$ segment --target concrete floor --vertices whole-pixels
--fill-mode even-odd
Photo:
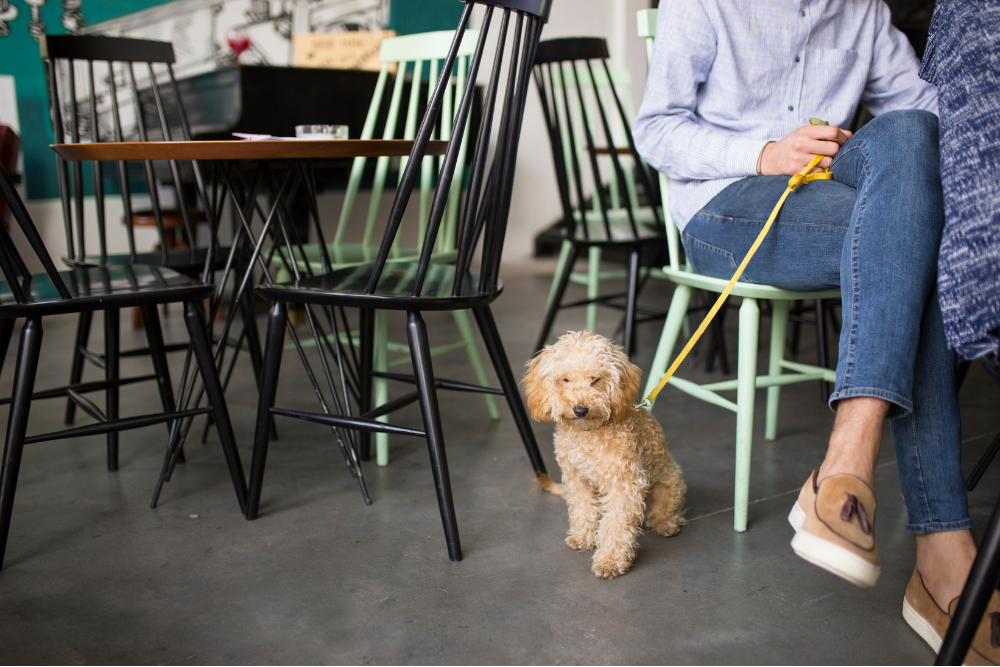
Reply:
[[[0,663],[315,663],[522,664],[547,663],[932,664],[934,655],[900,617],[902,595],[914,564],[914,539],[904,532],[905,515],[888,435],[878,475],[878,537],[884,572],[876,588],[864,592],[798,559],[787,545],[793,533],[785,518],[799,486],[821,458],[832,418],[813,383],[784,389],[778,441],[763,440],[763,393],[759,392],[748,533],[731,530],[735,416],[667,388],[655,410],[688,483],[689,525],[674,539],[644,534],[635,567],[619,580],[600,581],[589,572],[589,554],[572,551],[563,544],[567,521],[563,500],[532,489],[530,467],[506,407],[499,423],[490,421],[478,396],[443,393],[444,426],[465,559],[457,564],[447,560],[425,446],[417,438],[394,438],[389,468],[364,467],[374,502],[366,508],[325,428],[301,422],[279,421],[280,440],[272,444],[259,520],[249,523],[240,516],[214,431],[205,447],[193,443],[155,511],[148,508],[165,440],[163,426],[123,434],[120,472],[106,472],[103,437],[34,445],[25,451],[4,570],[0,575]],[[507,290],[494,309],[510,357],[517,366],[529,356],[549,283],[545,276],[508,275]],[[976,365],[962,390],[966,470],[971,468],[1000,426],[1000,390]],[[54,318],[46,323],[38,388],[63,383],[75,321]],[[256,399],[248,363],[235,376],[229,404],[245,464],[249,462]],[[315,407],[295,355],[286,356],[278,398],[280,405]],[[978,527],[987,519],[1000,478],[999,462],[970,499]],[[35,404],[29,434],[61,423],[62,401]],[[157,405],[153,386],[134,386],[123,395],[123,415]],[[436,360],[437,375],[468,380],[471,375],[461,353]],[[648,369],[659,331],[656,324],[642,327],[637,363]],[[433,342],[455,339],[449,315],[427,315]],[[552,471],[551,425],[536,425],[536,434]],[[177,309],[166,321],[167,339],[185,339]],[[814,360],[811,329],[805,330],[801,359]],[[562,328],[582,327],[582,311],[560,318]],[[667,287],[653,284],[649,301],[667,303]],[[395,418],[401,424],[420,424],[413,406]],[[687,377],[706,378],[701,359],[684,370]],[[9,393],[14,345],[0,381]],[[130,360],[122,370],[145,371],[145,360]],[[604,334],[614,331],[614,316],[601,319]]]

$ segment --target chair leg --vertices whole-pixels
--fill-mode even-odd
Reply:
[[[157,383],[162,405],[164,412],[170,412],[175,410],[175,402],[169,368],[166,355],[159,314],[155,306],[148,305],[140,307],[144,322],[147,340],[154,371],[157,376]],[[166,425],[168,433],[173,429],[169,421]]]
[[[648,394],[659,382],[664,375],[670,363],[674,347],[680,334],[682,325],[685,320],[692,295],[692,288],[684,285],[676,285],[661,336],[647,380],[644,396]]]
[[[568,259],[573,246],[572,242],[564,239],[561,245],[556,268],[550,288],[545,309],[545,313],[549,311],[553,304],[558,303],[556,300],[558,291],[559,277],[562,276]]]
[[[37,367],[42,337],[41,319],[37,318],[26,320],[21,332],[17,363],[13,385],[12,401],[9,413],[4,454],[0,471],[0,569],[2,567],[10,526],[13,504]]]
[[[257,519],[270,434],[269,424],[273,421],[270,410],[274,406],[282,356],[287,317],[287,309],[284,303],[276,302],[271,309],[268,321],[264,351],[262,380],[259,396],[254,445],[251,464],[246,519],[253,520]]]
[[[373,370],[377,372],[388,372],[388,336],[387,311],[379,310],[375,312],[374,332],[375,338],[374,343]],[[382,468],[389,464],[389,438],[387,433],[375,433],[376,464]],[[383,405],[388,401],[388,381],[384,378],[373,378],[373,399],[375,407]],[[388,415],[384,415],[377,418],[377,420],[384,423],[388,423]]]
[[[360,403],[359,408],[359,413],[363,414],[372,409],[373,379],[372,375],[375,345],[375,311],[371,309],[359,309],[359,361],[360,367],[358,371]],[[359,431],[357,435],[358,449],[358,457],[365,461],[370,460],[370,453],[371,433],[367,431]]]
[[[756,375],[757,369],[757,349],[759,330],[759,307],[755,299],[744,298],[739,314],[739,338],[737,404],[736,463],[734,510],[734,529],[739,532],[746,531],[749,499],[749,485]]]
[[[951,623],[941,645],[936,663],[938,665],[962,665],[967,654],[996,586],[997,580],[1000,575],[1000,498],[998,498],[988,525],[981,541],[977,555],[957,606]]]
[[[785,300],[772,300],[772,324],[768,375],[780,375],[782,371],[781,364],[786,343],[789,314],[789,302]],[[765,431],[765,439],[775,441],[781,388],[780,386],[773,386],[768,388],[767,397]]]
[[[561,273],[557,274],[557,284],[554,298],[550,299],[550,305],[546,310],[541,331],[535,347],[535,352],[539,351],[544,347],[570,278],[575,263],[578,256],[578,250],[576,244],[570,244],[570,249]]]
[[[93,312],[89,311],[79,314],[77,331],[71,366],[71,372],[69,384],[76,384],[81,381],[85,362],[86,360],[81,351],[86,348],[89,341],[90,330],[92,325]],[[75,418],[76,404],[72,399],[67,399],[66,409],[64,421],[65,425],[71,425]]]
[[[449,476],[443,434],[438,406],[430,352],[425,323],[418,312],[410,311],[407,315],[407,333],[416,383],[420,398],[420,403],[439,507],[447,544],[449,557],[453,562],[462,560],[460,541]]]
[[[639,272],[640,252],[638,248],[634,248],[629,255],[628,291],[624,327],[623,346],[626,356],[631,356],[636,349],[635,330],[635,322],[639,285]]]
[[[471,325],[466,310],[456,310],[452,312],[456,325],[465,344],[468,357],[478,383],[483,386],[488,386],[490,381],[487,375]],[[482,394],[491,419],[495,421],[500,419],[500,412],[493,395],[489,394]]]
[[[15,323],[15,319],[12,318],[0,321],[0,371],[1,373],[4,364],[6,355],[9,348],[9,344],[12,337],[13,330]]]
[[[187,302],[185,306],[185,320],[193,350],[209,402],[212,408],[215,422],[241,511],[245,516],[247,511],[247,501],[246,482],[220,380],[208,335],[201,304],[196,302]]]
[[[482,336],[512,414],[536,476],[545,475],[547,471],[538,448],[528,415],[521,400],[518,385],[511,371],[496,324],[489,306],[473,310]]]
[[[600,272],[602,256],[602,252],[600,246],[591,246],[588,251],[588,266],[587,299],[595,299],[599,297],[600,289]],[[589,303],[586,308],[586,326],[588,331],[596,332],[597,328],[598,305],[595,303]]]
[[[104,311],[105,339],[105,376],[107,381],[111,382],[119,380],[120,324],[120,312],[117,308]],[[116,430],[107,434],[107,467],[109,471],[117,471],[119,463],[118,456],[119,434]],[[106,390],[106,415],[109,420],[114,420],[118,418],[119,401],[119,387],[111,384]]]

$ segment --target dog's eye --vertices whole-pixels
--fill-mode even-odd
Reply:
[[[602,378],[600,377],[595,377],[597,378],[592,378],[591,386],[599,382]]]
[[[567,383],[570,381],[566,378],[563,378],[563,382]]]

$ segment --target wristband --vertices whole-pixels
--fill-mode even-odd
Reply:
[[[775,143],[772,141],[768,141],[762,148],[758,156],[756,164],[756,173],[758,176],[762,175],[761,169],[762,163],[763,153],[766,148],[770,143]]]

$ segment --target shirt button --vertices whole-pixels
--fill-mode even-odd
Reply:
[[[795,108],[791,105],[789,105],[788,108],[789,111],[793,111],[794,109]]]
[[[798,56],[796,56],[794,60],[795,60],[796,63],[800,62],[800,57]]]
[[[806,10],[803,9],[802,12],[802,16],[805,16],[806,14]]]

